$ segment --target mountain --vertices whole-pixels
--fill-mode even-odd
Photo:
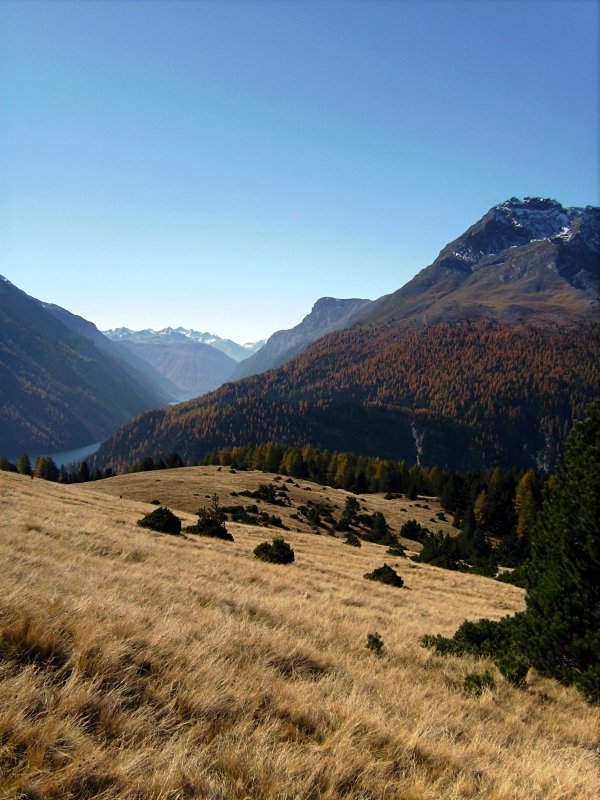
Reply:
[[[598,320],[598,264],[600,233],[598,208],[566,209],[553,201],[527,198],[499,204],[441,252],[439,257],[404,287],[357,312],[353,325],[321,337],[279,368],[226,386],[207,396],[175,408],[147,413],[123,428],[98,452],[98,461],[118,468],[133,460],[176,450],[185,458],[198,459],[215,446],[275,441],[296,447],[309,443],[321,447],[465,469],[505,466],[551,468],[573,420],[600,391],[600,324]]]
[[[230,378],[236,365],[235,361],[224,353],[209,345],[193,340],[176,330],[167,329],[161,332],[143,331],[141,336],[123,336],[118,340],[120,345],[163,375],[178,388],[179,399],[185,399],[202,395],[218,387]]]
[[[224,339],[208,332],[200,332],[180,326],[176,328],[169,327],[156,331],[149,329],[137,331],[124,327],[104,331],[105,335],[113,341],[132,341],[151,340],[157,342],[163,337],[168,340],[181,342],[190,341],[209,345],[224,353],[237,362],[244,360],[261,348],[264,344],[265,340],[253,343],[239,344],[230,339]]]
[[[138,380],[152,389],[161,405],[182,399],[181,390],[166,377],[152,367],[145,361],[137,356],[132,350],[118,341],[112,341],[100,331],[93,323],[54,304],[42,303],[43,308],[72,331],[91,340],[102,353],[115,360],[128,370],[133,380]]]
[[[541,198],[512,199],[491,209],[462,235],[444,248],[434,262],[398,291],[377,301],[362,320],[363,324],[386,322],[412,326],[469,319],[493,319],[517,323],[534,321],[541,325],[572,323],[591,318],[599,313],[600,261],[600,208],[565,208],[555,201]]]
[[[316,340],[329,333],[352,325],[354,321],[362,316],[371,305],[373,301],[361,299],[339,299],[324,297],[317,301],[310,312],[298,325],[291,329],[278,331],[271,336],[260,350],[240,364],[233,373],[233,380],[260,373],[278,367]]]
[[[393,326],[349,329],[324,337],[278,369],[226,385],[211,394],[176,407],[150,412],[127,424],[99,449],[97,463],[118,468],[149,455],[165,455],[176,449],[187,461],[199,460],[215,446],[278,441],[297,448],[309,443],[319,448],[398,459],[430,466],[436,464],[465,470],[495,466],[551,468],[572,421],[600,391],[600,324],[593,322],[547,330],[532,326],[515,327],[505,323],[477,321],[434,325],[404,332]]]
[[[39,301],[23,292],[5,278],[0,278],[0,451],[5,454],[36,450],[49,452],[77,447],[104,439],[126,420],[146,409],[160,405],[164,400],[144,379],[141,373],[133,374],[131,366],[123,363],[98,347],[91,336],[83,336],[64,324]]]

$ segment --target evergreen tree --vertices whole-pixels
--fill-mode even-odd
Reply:
[[[52,458],[47,456],[39,456],[36,462],[34,473],[35,477],[51,481],[58,481],[59,475],[59,470]]]
[[[535,519],[540,507],[540,500],[538,482],[534,471],[530,468],[522,477],[519,481],[516,488],[514,504],[517,517],[516,532],[519,537],[524,537],[528,536],[532,529]]]
[[[33,474],[32,471],[31,462],[28,454],[24,453],[18,459],[16,463],[17,470],[20,474],[30,476]]]
[[[565,454],[558,468],[555,482],[546,489],[542,508],[531,536],[531,564],[529,572],[529,590],[521,644],[535,667],[541,672],[566,683],[574,683],[593,699],[600,700],[600,399],[591,405],[586,419],[575,425],[567,442]]]
[[[86,461],[84,460],[80,462],[78,470],[78,476],[77,478],[78,482],[88,482],[90,479],[90,475],[89,468]]]

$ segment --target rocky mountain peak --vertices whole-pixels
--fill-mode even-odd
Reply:
[[[445,247],[441,252],[438,260],[469,271],[482,257],[497,254],[509,248],[522,246],[531,242],[558,238],[569,241],[582,227],[586,229],[592,238],[597,234],[597,221],[591,218],[597,209],[591,208],[564,207],[554,199],[535,197],[526,197],[522,200],[514,197],[495,206],[460,237]]]

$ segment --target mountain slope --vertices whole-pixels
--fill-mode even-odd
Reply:
[[[125,368],[99,350],[91,340],[70,330],[45,309],[42,304],[2,278],[0,282],[0,451],[7,454],[28,450],[51,451],[75,447],[104,439],[126,420],[144,410],[159,405],[160,401],[150,388],[133,379]]]
[[[233,379],[237,379],[260,373],[278,367],[321,337],[333,331],[348,327],[364,314],[371,305],[373,301],[361,299],[338,299],[326,297],[318,300],[314,305],[310,313],[294,328],[275,332],[260,350],[238,366],[234,372]]]
[[[42,303],[43,308],[73,332],[91,340],[100,351],[127,369],[133,381],[139,382],[141,387],[150,388],[155,394],[161,405],[181,399],[181,390],[170,381],[133,352],[118,341],[112,341],[102,333],[98,329],[93,323],[54,304]]]
[[[510,685],[488,661],[436,658],[418,644],[424,634],[452,635],[463,619],[499,618],[523,609],[523,590],[495,581],[390,557],[381,546],[366,542],[359,548],[348,547],[335,537],[284,531],[297,556],[294,564],[278,567],[257,561],[252,550],[274,531],[232,523],[233,543],[198,536],[164,536],[135,525],[154,506],[132,500],[126,488],[120,501],[100,491],[110,481],[64,486],[0,472],[0,558],[3,563],[0,624],[4,796],[18,798],[124,800],[192,798],[281,800],[288,798],[363,800],[370,798],[447,798],[577,800],[594,797],[597,786],[597,713],[576,692],[530,674],[525,690]],[[389,559],[407,582],[402,590],[364,579],[364,574]],[[463,692],[464,674],[492,669],[496,685],[475,698]],[[202,498],[214,491],[209,469],[183,470],[183,484]],[[368,632],[378,631],[386,646],[380,659],[365,647]],[[145,473],[150,499],[157,490],[156,473]],[[173,506],[187,525],[197,519]],[[131,475],[132,488],[142,477]]]
[[[442,249],[437,259],[399,290],[377,301],[362,320],[363,324],[386,322],[413,326],[466,319],[494,319],[517,323],[534,319],[537,324],[563,324],[592,318],[600,312],[599,294],[600,280],[600,208],[564,208],[553,200],[527,198],[523,201],[514,198],[491,209],[462,235]]]
[[[479,321],[471,323],[432,326],[407,332],[390,325],[346,330],[325,336],[279,369],[224,386],[210,395],[173,408],[146,413],[122,428],[97,453],[97,463],[118,468],[147,455],[165,455],[176,449],[187,460],[201,459],[212,447],[274,441],[298,447],[310,443],[322,449],[353,452],[464,469],[494,466],[551,467],[572,421],[600,391],[600,324],[591,323],[548,330]]]
[[[181,334],[174,333],[168,337],[157,336],[138,341],[127,339],[122,340],[121,344],[137,357],[145,361],[179,388],[181,399],[199,396],[218,387],[230,378],[237,363],[224,353],[209,345],[191,341]]]

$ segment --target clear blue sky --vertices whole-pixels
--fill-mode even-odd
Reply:
[[[593,0],[472,0],[315,2],[159,2],[42,2],[2,0],[0,10],[0,272],[33,296],[59,304],[101,326],[157,327],[182,324],[245,342],[297,324],[319,296],[375,298],[400,287],[493,205],[512,196],[550,196],[567,205],[599,204],[598,3]]]

